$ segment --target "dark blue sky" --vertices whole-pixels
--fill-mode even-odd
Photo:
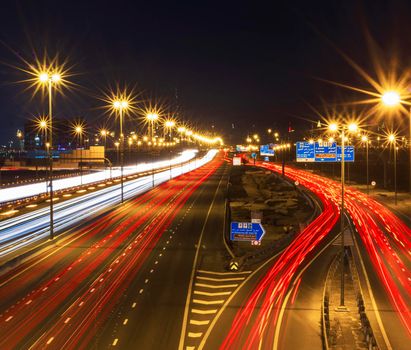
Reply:
[[[73,65],[72,71],[79,74],[71,78],[79,87],[56,101],[55,115],[68,118],[82,116],[94,123],[101,124],[103,116],[97,107],[102,103],[95,98],[100,90],[117,82],[135,86],[147,97],[154,97],[172,106],[176,89],[184,116],[207,129],[212,124],[225,133],[230,133],[233,122],[238,136],[243,136],[254,124],[257,129],[271,126],[286,129],[290,120],[297,129],[308,127],[300,118],[315,118],[307,103],[318,105],[322,99],[332,100],[345,92],[313,79],[317,77],[357,84],[365,84],[330,44],[328,40],[366,67],[371,69],[364,33],[367,28],[386,54],[398,45],[401,62],[410,62],[409,28],[411,21],[411,10],[406,1],[284,1],[281,6],[271,2],[249,1],[245,2],[209,1],[198,2],[124,1],[29,1],[2,1],[0,15],[0,82],[0,144],[13,137],[17,128],[21,128],[25,120],[45,111],[37,96],[32,100],[29,92],[23,92],[24,85],[15,83],[26,76],[6,64],[21,65],[12,50],[28,60],[33,60],[32,48],[40,55],[45,49],[52,56],[58,52]]]

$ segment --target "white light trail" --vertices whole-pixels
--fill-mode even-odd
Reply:
[[[0,261],[7,260],[20,249],[36,242],[49,236],[49,208],[45,207],[0,222]],[[99,213],[103,210],[120,203],[120,184],[108,187],[74,198],[55,204],[54,209],[54,213],[55,231],[61,231],[70,227],[83,220],[89,219],[95,214]],[[200,167],[213,159],[217,152],[216,150],[211,150],[201,159],[192,160],[188,163],[154,174],[154,185],[156,186],[172,178],[176,177]],[[152,174],[125,182],[124,187],[124,198],[128,199],[147,191],[152,188],[153,182]],[[184,155],[184,162],[192,158],[195,153],[191,153],[187,159],[188,155]],[[180,157],[180,162],[174,159],[172,165],[178,165],[181,161]],[[164,166],[164,162],[157,162],[162,164],[157,166],[160,168]],[[166,161],[165,164],[169,165],[170,161]]]
[[[54,180],[53,183],[53,187],[54,191],[65,189],[78,186],[97,182],[107,180],[111,178],[119,177],[121,175],[121,171],[119,167],[115,167],[110,170],[108,169],[93,173],[81,176],[75,176],[67,178]],[[123,172],[124,176],[132,174],[137,174],[179,164],[186,162],[194,158],[198,150],[186,150],[181,153],[182,154],[170,160],[166,160],[150,163],[142,163],[131,166],[125,166]],[[47,192],[47,181],[19,186],[5,188],[0,190],[0,203],[8,202],[20,199],[36,196]]]

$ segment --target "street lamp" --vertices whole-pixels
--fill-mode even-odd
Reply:
[[[100,134],[104,139],[104,151],[106,151],[106,143],[108,132],[107,130],[103,129],[101,131],[100,129]]]
[[[129,103],[126,99],[119,97],[121,98],[117,98],[112,101],[112,106],[114,110],[118,113],[118,115],[120,126],[120,152],[121,182],[121,203],[125,202],[124,201],[124,181],[123,177],[124,159],[124,145],[123,122],[123,118],[124,114],[127,110],[129,107]]]
[[[396,136],[393,134],[389,134],[387,138],[388,138],[388,142],[394,146],[393,149],[394,147],[394,201],[396,206],[397,204],[397,153]]]
[[[170,119],[171,120],[166,120],[164,123],[164,139],[166,138],[166,134],[168,131],[170,142],[172,141],[172,130],[175,125],[175,121]]]
[[[53,70],[53,68],[49,68],[48,70],[40,72],[38,74],[37,80],[40,85],[46,86],[48,95],[48,124],[50,125],[44,124],[50,130],[48,143],[49,145],[48,149],[49,159],[49,168],[50,206],[50,239],[54,239],[54,230],[53,207],[53,143],[53,136],[52,119],[52,102],[53,90],[62,80],[61,74],[57,71]]]
[[[83,149],[82,142],[82,138],[84,130],[83,125],[81,124],[77,124],[75,125],[74,126],[74,132],[75,134],[78,138],[80,149],[80,171],[81,185],[83,184],[82,179],[82,147]]]
[[[117,158],[117,165],[119,162],[119,149],[120,143],[116,141],[114,144],[116,148]]]
[[[345,309],[344,300],[344,275],[345,271],[344,264],[345,249],[344,236],[344,204],[345,182],[345,130],[348,130],[348,132],[355,133],[358,129],[358,125],[355,123],[349,123],[348,125],[344,125],[340,126],[336,123],[331,123],[328,127],[329,131],[336,132],[340,129],[341,131],[342,146],[341,149],[341,209],[340,213],[341,229],[341,282],[340,307],[341,309]]]
[[[154,123],[158,120],[159,116],[158,114],[153,112],[150,112],[146,114],[146,118],[150,125],[150,132],[151,134],[149,135],[151,140],[154,138]]]
[[[367,135],[363,135],[361,136],[361,140],[366,146],[366,183],[367,195],[369,195],[369,140]]]
[[[381,100],[384,105],[388,107],[394,107],[399,105],[402,101],[401,102],[401,97],[399,93],[395,91],[387,91],[381,96]],[[411,107],[410,105],[409,112],[409,140],[408,144],[409,152],[409,191],[411,194]],[[396,154],[396,149],[395,152]]]

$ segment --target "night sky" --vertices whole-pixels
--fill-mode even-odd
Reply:
[[[105,89],[118,83],[135,87],[143,99],[152,99],[165,104],[172,111],[178,103],[182,117],[203,129],[209,129],[212,125],[227,138],[230,134],[234,135],[233,141],[243,139],[248,132],[258,132],[270,127],[286,131],[289,121],[298,132],[308,128],[307,119],[318,119],[308,105],[321,106],[323,101],[348,100],[355,98],[352,93],[325,83],[316,78],[322,78],[369,88],[367,84],[342,57],[336,48],[345,52],[369,72],[374,73],[366,38],[367,31],[373,37],[381,50],[381,58],[388,59],[394,54],[399,60],[399,69],[409,69],[411,61],[411,5],[404,1],[295,1],[271,2],[249,1],[245,2],[209,1],[172,2],[148,1],[2,1],[0,12],[0,144],[13,138],[17,129],[23,127],[24,121],[47,111],[40,102],[39,96],[32,98],[30,91],[24,92],[25,84],[15,83],[28,77],[9,65],[25,66],[18,56],[33,62],[33,50],[40,58],[46,50],[51,57],[58,53],[62,59],[67,59],[74,75],[70,79],[78,86],[56,101],[55,116],[68,118],[85,117],[92,125],[102,125],[104,116],[100,108],[103,103],[96,98]]]

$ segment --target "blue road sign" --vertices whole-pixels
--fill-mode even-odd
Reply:
[[[297,162],[341,162],[341,146],[337,146],[336,143],[322,142],[321,143],[317,142],[296,142],[296,158]],[[350,162],[354,162],[355,156],[354,146],[345,146],[345,161]]]
[[[327,142],[316,142],[315,145],[315,161],[318,162],[335,162],[336,160],[336,147],[337,147],[335,142],[331,143]]]
[[[315,152],[314,143],[306,142],[297,142],[296,145],[296,158],[297,162],[314,162],[315,160]]]
[[[265,231],[261,223],[239,222],[231,222],[231,228],[230,239],[233,241],[260,241],[264,235]]]
[[[260,148],[260,155],[263,156],[274,156],[274,153],[273,144],[268,144],[264,145],[261,145]]]
[[[349,146],[345,146],[344,159],[345,162],[353,162],[355,161],[355,157],[354,146],[347,145]],[[339,146],[337,148],[337,161],[341,162],[342,160],[342,148],[343,147]]]
[[[257,154],[253,152],[252,154],[251,152],[251,158],[256,159],[257,158]]]

